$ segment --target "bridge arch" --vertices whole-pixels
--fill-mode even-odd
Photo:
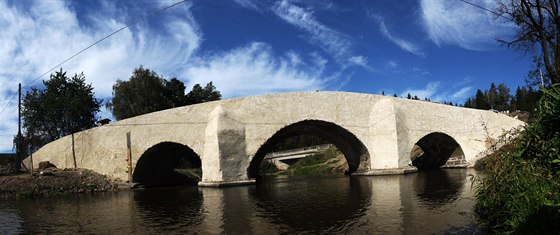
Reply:
[[[200,180],[201,170],[201,159],[192,149],[185,145],[173,142],[161,142],[151,147],[144,152],[138,160],[134,169],[132,177],[134,182],[147,187],[158,186],[180,185],[195,184]]]
[[[304,120],[284,127],[275,133],[262,144],[253,157],[249,165],[248,172],[249,178],[258,178],[259,170],[259,165],[267,153],[271,152],[276,144],[290,137],[300,135],[307,135],[318,136],[331,143],[337,147],[345,156],[348,166],[347,174],[352,173],[357,171],[368,170],[369,166],[370,156],[368,151],[364,144],[352,133],[348,130],[334,123],[320,120]]]
[[[437,169],[448,164],[451,160],[455,163],[465,163],[465,155],[460,145],[453,137],[441,132],[434,132],[424,136],[415,143],[410,153],[410,158],[412,162],[412,165],[416,166],[419,170],[424,170]]]

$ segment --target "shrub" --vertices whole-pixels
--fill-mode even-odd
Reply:
[[[559,171],[560,159],[560,84],[557,84],[544,91],[544,95],[539,102],[535,120],[528,125],[525,130],[520,132],[517,138],[505,145],[498,151],[487,157],[484,164],[487,175],[477,180],[475,213],[482,229],[497,233],[532,234],[560,234],[560,193],[560,176]]]

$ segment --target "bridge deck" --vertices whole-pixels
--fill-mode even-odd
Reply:
[[[300,148],[282,151],[269,153],[265,156],[264,160],[270,160],[274,159],[279,160],[286,160],[290,159],[303,158],[308,156],[326,151],[326,150],[334,145],[330,144],[325,144],[323,145],[310,146],[306,147]]]

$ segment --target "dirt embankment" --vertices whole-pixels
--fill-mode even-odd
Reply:
[[[27,173],[0,176],[0,199],[7,199],[50,196],[67,194],[72,193],[87,193],[96,192],[113,191],[117,189],[117,183],[106,176],[86,169],[62,169],[50,168],[50,169],[31,175]]]
[[[527,122],[530,120],[530,116],[531,116],[529,112],[523,111],[514,111],[516,112],[511,112],[507,114],[507,115],[511,117],[516,118],[522,121]]]

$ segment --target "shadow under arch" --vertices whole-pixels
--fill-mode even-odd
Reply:
[[[171,142],[163,142],[153,146],[144,152],[139,159],[134,169],[132,178],[134,182],[146,187],[182,185],[196,185],[199,180],[201,172],[201,159],[192,149],[182,144]]]
[[[345,156],[348,166],[347,174],[369,169],[369,163],[370,155],[363,143],[353,134],[344,128],[334,123],[318,120],[304,120],[287,126],[279,130],[262,145],[255,154],[250,163],[248,170],[248,174],[249,178],[259,178],[259,165],[267,153],[271,152],[276,144],[290,137],[300,135],[311,135],[320,137],[336,146]]]
[[[457,164],[457,166],[465,162],[464,153],[460,145],[456,142],[454,138],[444,133],[438,132],[433,132],[421,138],[413,147],[410,154],[412,165],[416,166],[420,170],[425,170],[438,169],[443,166]]]

